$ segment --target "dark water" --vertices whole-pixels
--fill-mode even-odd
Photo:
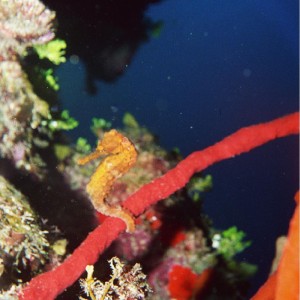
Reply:
[[[140,123],[159,135],[161,145],[169,149],[178,146],[184,156],[214,143],[243,126],[266,121],[298,110],[298,1],[288,0],[249,1],[169,0],[150,7],[146,14],[156,21],[163,21],[163,28],[159,37],[151,39],[140,47],[122,77],[113,83],[97,82],[98,93],[92,97],[85,92],[85,70],[82,63],[74,65],[67,63],[58,70],[61,84],[60,94],[63,104],[80,123],[80,127],[70,134],[75,138],[79,136],[92,137],[89,131],[91,117],[101,117],[113,121],[114,126],[120,126],[123,113],[129,110]],[[275,238],[286,233],[293,210],[293,197],[298,187],[298,137],[289,137],[274,142],[232,160],[223,162],[206,170],[213,175],[215,189],[205,198],[205,211],[213,219],[215,226],[223,229],[235,225],[246,232],[253,245],[239,257],[243,260],[259,265],[259,271],[253,282],[252,294],[260,286],[267,276],[274,253]]]

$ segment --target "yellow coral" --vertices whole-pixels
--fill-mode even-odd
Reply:
[[[40,59],[46,58],[56,65],[66,62],[65,52],[66,46],[67,46],[65,41],[60,39],[56,39],[44,44],[40,44],[34,45],[34,49],[35,49]]]

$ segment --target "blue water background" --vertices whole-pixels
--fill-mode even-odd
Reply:
[[[81,136],[94,140],[89,129],[92,117],[100,117],[112,120],[114,126],[121,126],[123,113],[129,111],[144,125],[159,136],[161,145],[169,149],[178,146],[184,156],[194,151],[202,149],[218,141],[241,127],[269,120],[298,110],[298,1],[286,0],[251,1],[169,0],[149,8],[148,14],[154,21],[162,20],[164,25],[161,35],[141,47],[123,77],[113,84],[97,83],[99,91],[94,97],[85,93],[85,70],[81,63],[74,65],[67,63],[58,70],[61,85],[60,96],[64,107],[80,122],[80,127],[69,134],[74,138]],[[293,197],[298,187],[298,137],[289,137],[271,143],[242,156],[217,164],[205,172],[213,175],[214,188],[205,198],[205,212],[213,219],[215,227],[223,229],[233,225],[246,232],[253,245],[238,258],[259,265],[259,272],[253,280],[252,293],[264,282],[267,277],[274,254],[275,240],[279,235],[286,234],[289,220],[294,208]]]

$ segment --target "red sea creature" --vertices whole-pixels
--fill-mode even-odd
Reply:
[[[147,220],[150,224],[150,228],[153,230],[157,230],[161,227],[162,223],[159,216],[158,215],[155,211],[156,210],[149,209],[145,214],[146,221]]]
[[[193,292],[197,277],[197,274],[196,274],[189,268],[178,265],[174,265],[169,274],[169,278],[168,289],[169,292],[171,297],[176,299],[177,300],[186,300],[190,299],[193,293]]]
[[[181,300],[189,300],[194,295],[196,295],[202,291],[206,286],[211,277],[212,273],[212,269],[205,269],[202,273],[198,275],[191,270],[190,268],[184,267],[180,265],[174,265],[171,270],[169,274],[169,279],[168,290],[172,299]]]
[[[294,113],[287,116],[273,120],[273,121],[247,127],[241,129],[212,146],[200,151],[194,152],[172,169],[162,176],[145,185],[130,197],[123,203],[123,207],[129,210],[133,215],[138,216],[151,205],[167,197],[180,188],[184,187],[194,173],[201,171],[219,161],[233,157],[275,139],[293,134],[299,133],[299,113]],[[75,282],[84,271],[86,266],[95,263],[100,255],[118,236],[122,232],[126,229],[126,225],[120,218],[108,217],[102,224],[92,231],[77,249],[59,266],[53,270],[42,274],[32,279],[24,289],[20,295],[20,299],[25,300],[39,299],[48,300],[54,299],[59,294],[66,288]],[[299,272],[298,268],[284,269],[284,260],[292,263],[297,260],[299,253],[296,253],[287,246],[284,252],[282,260],[277,272],[278,291],[276,287],[276,294],[282,289],[287,293],[290,288],[290,284],[298,284]],[[288,235],[290,240],[298,230],[296,222],[298,217],[293,217],[291,224],[291,233]],[[279,284],[281,277],[292,277],[288,285]],[[293,294],[292,298],[283,297],[282,299],[296,299],[297,295]],[[256,299],[267,299],[260,297],[256,297]],[[298,292],[293,289],[292,293]],[[276,298],[270,299],[279,299],[276,295]]]
[[[279,300],[283,299],[294,300],[299,300],[299,190],[295,197],[297,205],[293,216],[290,222],[287,240],[283,254],[277,270],[277,271],[270,276],[265,284],[260,288],[256,294],[251,300]]]
[[[170,244],[173,248],[175,246],[186,239],[186,235],[184,231],[182,230],[178,230],[180,231],[177,231],[175,235],[172,239],[170,243]]]

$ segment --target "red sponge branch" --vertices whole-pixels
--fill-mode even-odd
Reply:
[[[69,286],[73,284],[80,276],[84,271],[87,265],[92,265],[97,261],[99,256],[118,236],[125,228],[124,222],[119,219],[110,217],[104,220],[104,222],[88,235],[86,239],[81,244],[60,266],[52,270],[37,276],[30,281],[29,285],[25,287],[19,298],[21,299],[34,300],[53,300]]]
[[[126,200],[123,206],[137,216],[143,212],[146,208],[162,199],[167,197],[186,185],[186,184],[194,173],[198,172],[219,161],[230,158],[252,149],[277,138],[299,133],[299,113],[294,113],[287,116],[262,124],[246,127],[229,136],[212,146],[200,151],[194,152],[181,162],[174,168],[161,177],[144,186]],[[108,217],[105,221],[92,232],[88,236],[78,248],[59,266],[55,269],[37,276],[23,289],[20,299],[27,300],[37,299],[49,300],[53,299],[66,288],[75,282],[84,271],[87,264],[95,264],[99,256],[126,227],[124,222],[120,219]]]
[[[243,128],[225,138],[221,141],[201,151],[194,152],[187,157],[176,166],[164,175],[145,185],[132,195],[124,202],[123,206],[137,216],[143,212],[146,208],[162,199],[165,199],[179,189],[185,186],[193,174],[203,170],[217,162],[227,159],[248,151],[272,140],[299,132],[299,113],[297,112],[269,122]]]

